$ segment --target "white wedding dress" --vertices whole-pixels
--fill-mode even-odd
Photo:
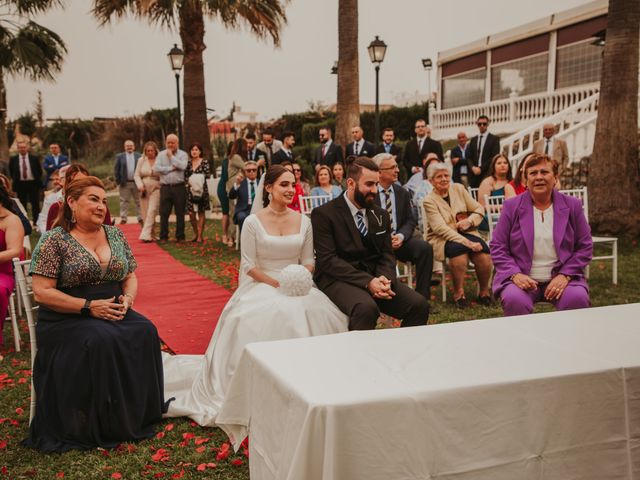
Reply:
[[[245,274],[255,266],[277,279],[284,268],[292,264],[310,265],[314,263],[311,221],[303,214],[299,233],[285,236],[275,236],[267,233],[255,214],[251,214],[244,222],[241,239],[242,248],[239,287],[223,310],[205,355],[163,355],[165,399],[176,398],[170,403],[167,417],[188,416],[202,426],[213,426],[245,345],[252,342],[279,340],[345,332],[348,328],[348,318],[320,291],[314,287],[305,296],[287,296],[282,291],[264,283],[257,282]]]

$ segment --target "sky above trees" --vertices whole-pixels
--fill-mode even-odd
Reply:
[[[58,9],[39,17],[38,21],[57,32],[67,44],[69,53],[55,83],[36,83],[21,79],[7,79],[9,117],[13,118],[33,108],[37,89],[42,90],[46,117],[83,118],[139,114],[153,108],[171,108],[176,104],[175,82],[166,55],[174,43],[179,43],[179,34],[151,26],[143,21],[128,19],[100,29],[91,15],[89,1],[67,0],[65,10]],[[245,111],[259,112],[264,117],[276,117],[283,113],[306,110],[309,100],[335,104],[336,76],[330,74],[330,69],[337,57],[337,0],[292,0],[287,9],[289,23],[282,32],[282,47],[276,50],[270,43],[257,41],[247,30],[227,31],[215,20],[207,22],[206,49],[204,56],[208,107],[226,116],[234,100]],[[540,0],[536,2],[514,2],[510,0],[487,0],[483,2],[418,0],[391,2],[380,0],[359,0],[360,96],[362,103],[374,103],[374,71],[366,52],[367,46],[376,34],[388,44],[387,54],[380,73],[380,103],[395,103],[401,95],[426,94],[427,77],[420,63],[420,58],[431,57],[436,64],[437,53],[503,30],[510,29],[553,13],[588,3],[584,0]],[[435,70],[432,74],[432,85],[435,90]]]

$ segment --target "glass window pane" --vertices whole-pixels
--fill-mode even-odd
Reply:
[[[484,103],[485,97],[485,88],[486,68],[471,72],[449,77],[443,79],[442,92],[442,108],[452,108],[480,103]]]
[[[591,83],[599,81],[602,61],[602,48],[591,44],[592,38],[587,41],[561,47],[557,48],[556,89]]]
[[[512,91],[517,92],[519,96],[522,96],[546,91],[547,87],[548,69],[548,52],[523,59],[505,63],[492,67],[491,76],[491,83],[492,87],[491,94],[492,100],[498,100],[508,98]]]

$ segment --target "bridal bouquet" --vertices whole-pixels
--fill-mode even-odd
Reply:
[[[312,276],[308,269],[301,265],[297,264],[287,265],[281,272],[280,276],[280,289],[286,296],[303,296],[308,294],[313,284]]]

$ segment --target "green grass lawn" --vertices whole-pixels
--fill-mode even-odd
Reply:
[[[158,478],[249,479],[247,456],[243,453],[227,455],[226,437],[220,429],[202,428],[186,419],[169,419],[158,426],[159,433],[156,438],[134,444],[124,444],[112,451],[97,450],[85,452],[45,455],[21,447],[19,443],[27,434],[29,400],[30,368],[26,326],[22,321],[23,352],[17,353],[11,348],[0,351],[4,358],[0,363],[0,477],[48,479],[54,478],[111,479]],[[178,244],[172,242],[160,244],[174,257],[218,284],[230,289],[236,288],[239,259],[238,251],[220,244],[220,221],[209,221],[206,231],[206,241],[203,245],[186,242]],[[594,306],[640,302],[640,251],[637,240],[619,239],[619,285],[612,286],[610,262],[596,262],[591,269],[591,298]],[[431,316],[430,323],[444,323],[501,316],[501,309],[497,306],[488,308],[475,305],[466,310],[458,310],[451,304],[442,304],[439,300],[439,289],[434,288],[432,302],[439,312]],[[475,298],[473,282],[470,277],[467,282],[467,298]],[[8,325],[4,330],[5,344],[12,345],[12,331]],[[191,228],[187,225],[187,238],[191,238]]]

